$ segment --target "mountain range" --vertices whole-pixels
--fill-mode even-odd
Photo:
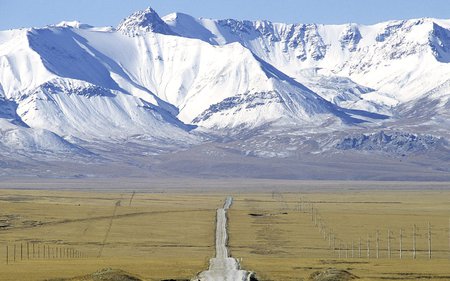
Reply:
[[[87,177],[114,176],[163,177],[233,177],[311,179],[450,180],[450,21],[430,18],[390,21],[372,25],[349,24],[337,25],[275,23],[268,21],[255,21],[199,19],[182,13],[173,13],[161,18],[152,8],[131,14],[115,27],[95,27],[74,21],[37,28],[28,28],[0,31],[0,176]]]

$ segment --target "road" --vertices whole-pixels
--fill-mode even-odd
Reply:
[[[216,237],[215,246],[216,252],[215,257],[210,260],[209,269],[200,273],[193,281],[249,281],[251,278],[253,273],[240,269],[240,264],[236,259],[229,256],[227,245],[228,238],[227,229],[227,211],[231,206],[233,201],[233,197],[227,197],[223,207],[217,210],[216,219]]]

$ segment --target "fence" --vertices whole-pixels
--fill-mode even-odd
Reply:
[[[61,246],[50,244],[41,243],[25,242],[18,242],[5,245],[5,260],[6,264],[14,263],[26,260],[53,260],[74,259],[78,259],[85,258],[88,256],[81,251],[71,247]]]

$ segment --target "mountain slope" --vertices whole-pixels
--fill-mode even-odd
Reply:
[[[450,20],[422,19],[386,22],[368,26],[356,24],[335,25],[274,23],[267,21],[252,21],[197,19],[178,12],[161,18],[152,8],[137,12],[124,19],[117,27],[95,27],[77,22],[63,22],[45,27],[0,31],[0,167],[33,167],[33,171],[47,171],[47,165],[62,165],[69,170],[68,175],[89,174],[95,165],[95,172],[117,175],[144,174],[173,176],[182,167],[199,175],[217,176],[223,167],[223,175],[264,177],[265,172],[272,177],[305,178],[329,178],[319,175],[321,170],[330,172],[330,178],[378,178],[375,172],[365,171],[363,167],[372,167],[377,171],[394,168],[399,161],[406,165],[398,168],[404,177],[427,166],[433,171],[417,178],[428,179],[434,175],[445,179],[450,172],[444,168],[448,163],[450,84]],[[351,159],[342,172],[336,165]],[[50,175],[59,175],[52,167]],[[389,171],[390,180],[396,171]],[[272,171],[271,165],[279,167]]]
[[[273,23],[268,21],[250,21],[195,19],[186,14],[175,13],[162,18],[176,34],[191,38],[196,38],[217,45],[222,45],[238,42],[250,50],[256,55],[304,84],[308,84],[314,90],[328,100],[349,108],[372,110],[382,113],[388,111],[390,107],[419,98],[423,94],[446,80],[450,72],[448,61],[450,53],[449,49],[450,20],[422,19],[402,21],[392,21],[369,26],[353,24],[341,25],[292,24]],[[363,102],[357,103],[340,103],[341,96],[339,92],[323,91],[324,88],[329,88],[327,81],[332,79],[341,84],[350,79],[348,90],[354,94],[353,99],[358,98]],[[373,90],[360,92],[361,88]]]
[[[361,122],[351,117],[339,108],[329,103],[304,86],[288,77],[238,43],[218,47],[198,40],[177,36],[167,31],[168,27],[152,9],[133,14],[122,22],[117,31],[92,27],[84,24],[75,23],[5,32],[0,33],[1,43],[2,95],[9,101],[15,104],[16,119],[30,127],[48,130],[62,137],[84,141],[101,140],[105,141],[126,139],[132,136],[150,136],[165,141],[197,144],[198,137],[188,133],[194,127],[184,124],[193,124],[208,128],[238,130],[248,127],[254,128],[275,122],[291,126],[303,124],[339,123],[348,124]],[[231,107],[223,106],[231,100],[237,101]]]
[[[271,66],[255,57],[250,51],[238,44],[234,44],[218,47],[196,40],[156,33],[152,30],[148,30],[138,36],[130,35],[131,31],[144,25],[147,18],[157,18],[157,15],[149,15],[144,17],[133,15],[129,19],[125,19],[126,25],[119,25],[119,33],[105,33],[91,32],[87,30],[76,30],[76,36],[84,38],[87,46],[107,58],[111,75],[120,87],[128,89],[125,84],[137,85],[150,92],[160,99],[176,108],[176,112],[168,110],[183,122],[190,123],[194,120],[201,120],[200,116],[212,106],[221,102],[228,98],[262,92],[277,91],[279,85],[289,84],[296,96],[309,95],[311,106],[308,102],[296,103],[297,108],[320,108],[317,112],[309,110],[309,114],[326,114],[335,115],[339,119],[343,113],[335,114],[340,110],[330,105],[322,106],[314,104],[317,98],[318,103],[327,103],[315,94],[297,82],[285,80],[277,76],[272,77],[268,76]],[[228,116],[233,120],[222,119],[215,121],[210,120],[197,125],[208,127],[239,127],[253,124],[255,114],[251,113],[241,115],[238,119]],[[267,123],[287,115],[287,106],[274,111],[274,115],[266,114],[260,123]],[[300,122],[305,114],[299,111],[290,114]],[[116,85],[111,83],[102,83],[112,88]],[[147,10],[148,13],[154,14],[153,10]],[[131,94],[146,98],[133,92]],[[266,105],[261,103],[258,107]],[[158,100],[158,104],[163,103]],[[124,48],[127,52],[123,53]]]

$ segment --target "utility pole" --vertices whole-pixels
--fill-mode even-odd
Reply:
[[[390,232],[391,234],[390,229],[388,229],[388,238],[387,242],[388,254],[388,258],[391,259],[391,248],[390,243],[391,237]]]
[[[431,225],[429,221],[428,223],[428,258],[431,259],[432,257],[432,244],[431,229]]]
[[[361,247],[362,249],[361,245],[362,247],[361,238],[360,236],[359,241],[358,256],[358,258],[361,258]]]
[[[399,242],[400,243],[399,250],[399,256],[401,260],[402,258],[402,243],[403,233],[402,229],[400,229],[400,233]]]
[[[379,259],[379,232],[377,229],[376,234],[376,258]]]
[[[314,220],[314,224],[317,228],[317,209],[315,209]]]
[[[354,258],[354,242],[352,239],[351,250],[351,257]]]
[[[348,249],[349,251],[348,243],[346,243],[346,258],[350,257],[347,255],[349,254]]]
[[[416,226],[414,223],[413,232],[413,259],[416,259]]]
[[[336,237],[334,233],[333,236],[333,250],[336,251]]]
[[[134,191],[133,190],[131,197],[130,196],[129,206],[131,206],[133,198],[134,198],[136,192]]]
[[[331,236],[332,234],[330,229],[330,233],[328,235],[329,248],[331,249]]]

